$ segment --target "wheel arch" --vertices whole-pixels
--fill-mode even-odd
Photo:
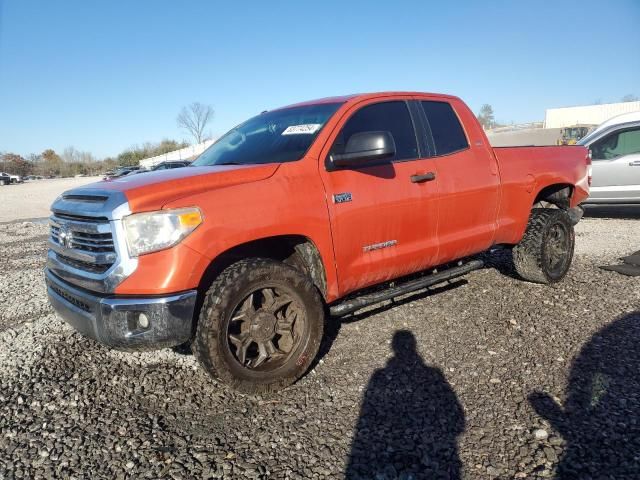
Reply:
[[[531,209],[540,208],[557,208],[565,210],[569,210],[571,203],[571,198],[575,188],[572,184],[566,183],[554,183],[545,186],[539,190],[534,199]]]
[[[311,279],[325,301],[327,297],[327,278],[325,266],[319,250],[314,241],[304,235],[294,234],[265,237],[246,242],[230,248],[216,256],[210,263],[202,277],[198,290],[202,292],[206,291],[215,278],[226,268],[237,261],[248,258],[268,258],[286,263],[301,271]]]

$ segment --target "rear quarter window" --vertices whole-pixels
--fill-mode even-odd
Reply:
[[[422,108],[427,118],[433,139],[435,148],[435,155],[439,156],[449,154],[469,148],[467,139],[461,124],[451,105],[447,102],[431,101],[421,101]]]

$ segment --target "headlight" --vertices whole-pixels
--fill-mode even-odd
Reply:
[[[196,229],[202,222],[203,217],[199,209],[194,207],[171,210],[165,210],[135,214],[123,218],[123,222],[129,254],[134,257],[168,248],[178,243]]]

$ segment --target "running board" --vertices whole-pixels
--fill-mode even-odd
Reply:
[[[482,268],[485,263],[481,260],[472,260],[467,263],[450,268],[444,271],[436,273],[413,280],[397,286],[391,287],[382,291],[372,293],[349,299],[330,307],[330,313],[332,316],[339,317],[352,313],[362,308],[418,290],[464,275],[472,271]]]

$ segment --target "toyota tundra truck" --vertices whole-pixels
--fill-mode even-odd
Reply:
[[[364,307],[464,275],[483,266],[481,253],[500,245],[512,249],[513,268],[524,280],[546,284],[560,281],[570,268],[574,247],[574,226],[581,217],[580,203],[588,197],[591,159],[584,146],[492,148],[471,110],[457,97],[437,94],[390,92],[326,98],[263,112],[227,132],[188,167],[114,179],[67,191],[53,203],[45,274],[49,300],[60,316],[82,334],[115,349],[137,350],[189,345],[204,369],[214,378],[242,392],[261,393],[282,389],[302,377],[318,353],[326,319],[348,315]]]

